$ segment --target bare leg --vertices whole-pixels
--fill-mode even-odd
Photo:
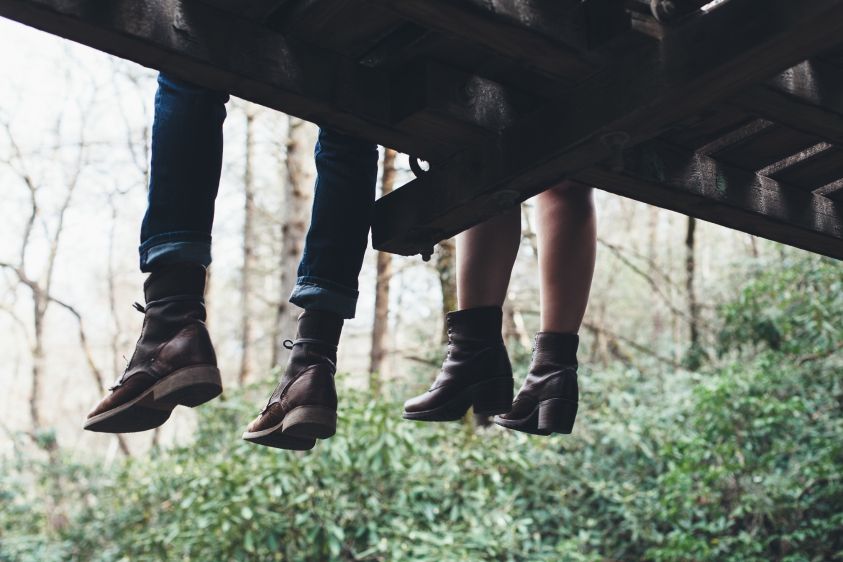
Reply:
[[[586,309],[594,270],[596,250],[596,222],[592,187],[566,182],[536,196],[536,209],[541,301],[541,331],[574,334],[578,332]]]
[[[512,270],[521,243],[521,221],[520,206],[516,206],[506,212],[464,232],[457,237],[457,277],[458,303],[460,310],[491,306],[500,307],[504,302]]]

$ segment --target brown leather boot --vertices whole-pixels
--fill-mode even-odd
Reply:
[[[337,349],[344,320],[337,314],[324,311],[305,311],[299,316],[296,341],[284,341],[285,347],[292,350],[285,372],[263,411],[248,427],[242,439],[258,444],[282,449],[307,450],[313,447],[316,439],[327,439],[336,433],[337,407],[337,397],[334,379],[336,371]]]
[[[135,307],[145,315],[142,331],[133,355],[117,383],[109,389],[110,393],[90,411],[84,424],[85,429],[96,432],[117,433],[145,431],[162,425],[177,405],[195,407],[216,397],[223,391],[215,354],[205,323],[206,315],[204,299],[206,268],[198,264],[181,264],[171,266],[151,274],[144,283],[145,307],[135,303]]]
[[[502,309],[498,307],[480,307],[449,313],[447,319],[449,341],[448,354],[441,371],[428,392],[405,402],[403,418],[411,420],[422,421],[456,421],[461,419],[472,405],[476,414],[492,415],[509,411],[512,405],[513,379],[510,361],[501,335],[502,321]]]
[[[512,410],[507,414],[496,416],[495,423],[510,429],[538,435],[548,435],[552,433],[571,434],[578,409],[577,359],[578,335],[572,334],[541,332],[536,335],[533,359],[529,373],[512,406]]]

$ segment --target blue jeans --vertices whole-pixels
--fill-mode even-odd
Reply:
[[[140,266],[142,271],[149,272],[177,263],[200,263],[206,266],[211,264],[211,232],[222,164],[222,126],[226,116],[225,104],[229,98],[227,94],[202,87],[162,73],[158,79],[152,139],[151,174],[147,211],[141,227]],[[377,145],[325,129],[320,129],[315,155],[317,175],[311,222],[298,272],[298,280],[289,301],[306,310],[326,310],[350,319],[354,317],[358,295],[358,277],[367,245],[374,207],[378,156]]]

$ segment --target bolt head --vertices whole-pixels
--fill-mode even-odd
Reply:
[[[651,11],[656,19],[661,22],[666,22],[672,20],[676,14],[676,6],[672,0],[651,0],[650,5],[651,7]]]

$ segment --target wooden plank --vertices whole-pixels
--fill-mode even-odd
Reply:
[[[265,19],[269,28],[354,59],[358,58],[404,22],[398,16],[387,10],[359,0],[288,0]]]
[[[783,72],[761,85],[754,86],[729,100],[730,104],[752,113],[831,143],[843,144],[843,71],[823,61],[814,59],[805,61]]]
[[[843,205],[826,198],[718,161],[712,158],[657,141],[650,141],[624,153],[624,173],[617,174],[600,165],[590,167],[573,175],[572,179],[613,193],[672,210],[710,222],[835,258],[843,260]]]
[[[839,180],[835,182],[814,191],[815,195],[819,195],[838,202],[843,203],[843,180]]]
[[[532,96],[507,89],[492,81],[452,69],[436,62],[423,60],[407,66],[393,76],[392,85],[393,102],[392,111],[392,121],[398,129],[445,143],[464,147],[480,140],[491,131],[499,131],[540,106],[542,101]]]
[[[422,27],[411,22],[407,22],[384,38],[358,59],[361,63],[390,72],[398,70],[407,64],[419,59],[433,60],[462,71],[484,77],[508,87],[530,93],[548,99],[556,98],[574,85],[572,81],[553,78],[538,73],[514,61],[502,57],[478,45],[469,44],[462,40]]]
[[[716,107],[707,108],[703,111],[687,119],[672,125],[670,129],[663,133],[658,137],[674,144],[692,150],[697,150],[757,120],[755,116],[735,107],[723,104]]]
[[[656,136],[673,123],[686,119],[758,82],[838,44],[843,23],[843,0],[803,0],[796,4],[789,0],[730,0],[716,9],[682,20],[657,48],[640,50],[615,67],[578,86],[559,99],[433,169],[429,173],[381,199],[377,204],[372,238],[376,248],[406,255],[429,250],[430,242],[447,238],[494,215],[505,204],[514,204],[548,188],[566,176],[607,158],[610,152],[601,140],[602,134],[618,131],[629,133],[629,147]]]
[[[268,15],[291,0],[200,0],[205,4],[249,20],[259,22],[263,22]]]
[[[484,47],[507,58],[556,78],[578,81],[596,72],[602,63],[582,52],[588,47],[587,17],[583,3],[578,0],[556,0],[552,1],[532,0],[369,0],[419,25],[461,38]],[[606,4],[607,0],[596,0],[586,4]],[[625,28],[629,28],[628,14],[622,13],[626,20]],[[622,9],[622,2],[615,1],[611,4]]]
[[[818,138],[764,120],[763,126],[754,131],[737,141],[716,151],[705,153],[717,159],[754,172],[817,144]]]
[[[828,144],[822,149],[816,151],[795,163],[769,175],[773,179],[793,185],[807,191],[813,191],[843,178],[843,149]]]

